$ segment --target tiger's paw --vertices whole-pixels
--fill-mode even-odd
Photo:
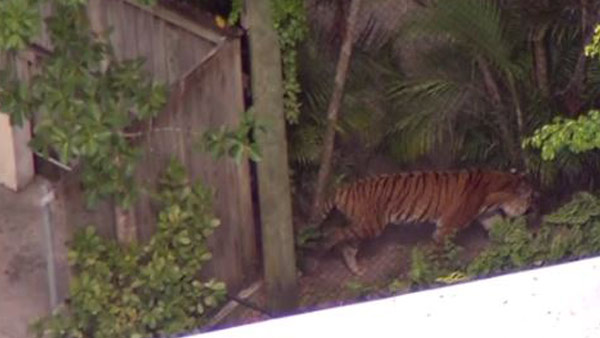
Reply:
[[[365,270],[358,265],[357,261],[356,256],[358,249],[350,246],[344,246],[341,251],[342,251],[342,255],[344,259],[344,261],[349,270],[354,274],[360,276],[364,274]]]
[[[362,268],[357,265],[351,268],[349,267],[352,273],[358,276],[363,276],[365,274],[366,270],[363,268]]]

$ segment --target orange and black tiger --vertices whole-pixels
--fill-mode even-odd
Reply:
[[[354,274],[362,273],[356,261],[357,241],[377,237],[389,223],[412,222],[436,222],[436,228],[433,237],[436,242],[441,243],[447,235],[465,228],[477,219],[483,220],[494,212],[501,211],[506,215],[511,217],[523,215],[531,205],[533,190],[523,174],[481,170],[464,170],[460,171],[428,171],[410,172],[379,176],[358,181],[337,190],[330,200],[322,205],[320,224],[334,208],[346,218],[348,226],[335,228],[326,233],[323,248],[327,250],[339,245],[346,265]]]

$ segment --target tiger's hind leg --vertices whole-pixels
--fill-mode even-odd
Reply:
[[[358,245],[360,241],[367,239],[376,237],[381,233],[382,229],[377,219],[369,219],[364,222],[353,222],[347,226],[337,228],[327,236],[328,240],[327,242],[330,248],[334,246],[339,249],[345,264],[351,272],[357,275],[361,275],[366,271],[358,265],[356,257],[358,250]],[[366,226],[363,224],[369,224],[372,226]]]
[[[340,250],[345,263],[349,270],[356,275],[363,275],[365,271],[363,268],[359,267],[356,257],[358,251],[358,247],[346,243],[341,246]]]
[[[338,228],[330,235],[326,245],[327,248],[334,248],[339,251],[345,264],[350,271],[357,275],[362,275],[365,271],[359,267],[356,257],[358,250],[358,245],[359,237],[356,232],[352,231],[353,229],[349,227]]]
[[[358,264],[356,256],[358,252],[358,244],[361,239],[360,233],[355,230],[352,226],[341,228],[337,228],[334,232],[330,234],[326,247],[332,248],[335,247],[336,251],[339,251],[346,266],[354,275],[361,275],[365,272]]]

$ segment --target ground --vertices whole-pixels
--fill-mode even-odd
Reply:
[[[331,253],[321,259],[317,268],[309,274],[304,275],[299,278],[300,312],[313,310],[356,302],[374,298],[389,296],[388,285],[394,280],[405,279],[410,268],[410,255],[413,247],[430,243],[434,225],[420,224],[418,225],[390,225],[380,237],[364,243],[358,255],[358,263],[366,270],[363,276],[354,276],[343,263],[340,256],[335,253]],[[455,242],[464,248],[463,254],[465,259],[471,259],[484,248],[488,241],[486,231],[479,225],[475,224],[458,234]],[[238,306],[237,310],[232,313],[225,321],[214,328],[222,328],[264,320],[270,316],[245,306]],[[264,290],[263,288],[248,300],[262,309],[266,308]],[[402,292],[408,292],[407,285],[398,285]]]
[[[0,338],[21,338],[33,336],[28,332],[28,326],[33,320],[49,313],[50,309],[50,303],[47,266],[46,260],[48,244],[44,229],[43,209],[41,205],[41,200],[44,193],[43,186],[48,183],[41,178],[37,178],[19,193],[15,193],[5,188],[0,186],[0,294]],[[64,246],[64,233],[58,224],[55,211],[57,205],[54,201],[51,213],[54,217],[50,221],[53,225],[52,244],[55,251],[56,278],[65,278],[66,268],[66,260]],[[66,286],[63,282],[58,284],[58,295],[64,294]]]

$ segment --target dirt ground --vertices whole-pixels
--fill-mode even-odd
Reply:
[[[0,186],[0,338],[21,338],[33,336],[27,331],[30,322],[50,312],[50,303],[47,262],[48,242],[44,226],[43,209],[41,205],[41,199],[44,194],[43,185],[48,183],[43,179],[37,178],[19,193],[15,193],[5,188]],[[64,248],[64,233],[58,224],[57,213],[51,211],[53,228],[51,241],[55,256],[55,274],[58,279],[64,279],[66,271],[66,252]],[[62,283],[58,283],[58,295],[64,294],[66,286]],[[57,206],[55,201],[50,207],[55,211]]]
[[[361,301],[390,296],[387,287],[391,281],[402,279],[409,273],[411,249],[418,245],[430,243],[432,233],[434,229],[433,225],[421,224],[419,225],[389,225],[380,237],[366,242],[362,245],[358,255],[358,263],[366,270],[362,276],[355,276],[347,269],[339,255],[333,252],[321,258],[317,267],[314,271],[299,278],[300,308],[298,312],[302,312],[349,304]],[[461,252],[465,259],[471,259],[479,253],[488,243],[487,234],[480,225],[474,224],[457,235],[456,243],[465,249]],[[268,315],[240,304],[237,309],[225,320],[212,329],[220,329],[269,319]],[[247,300],[251,303],[262,309],[266,308],[264,288]]]

